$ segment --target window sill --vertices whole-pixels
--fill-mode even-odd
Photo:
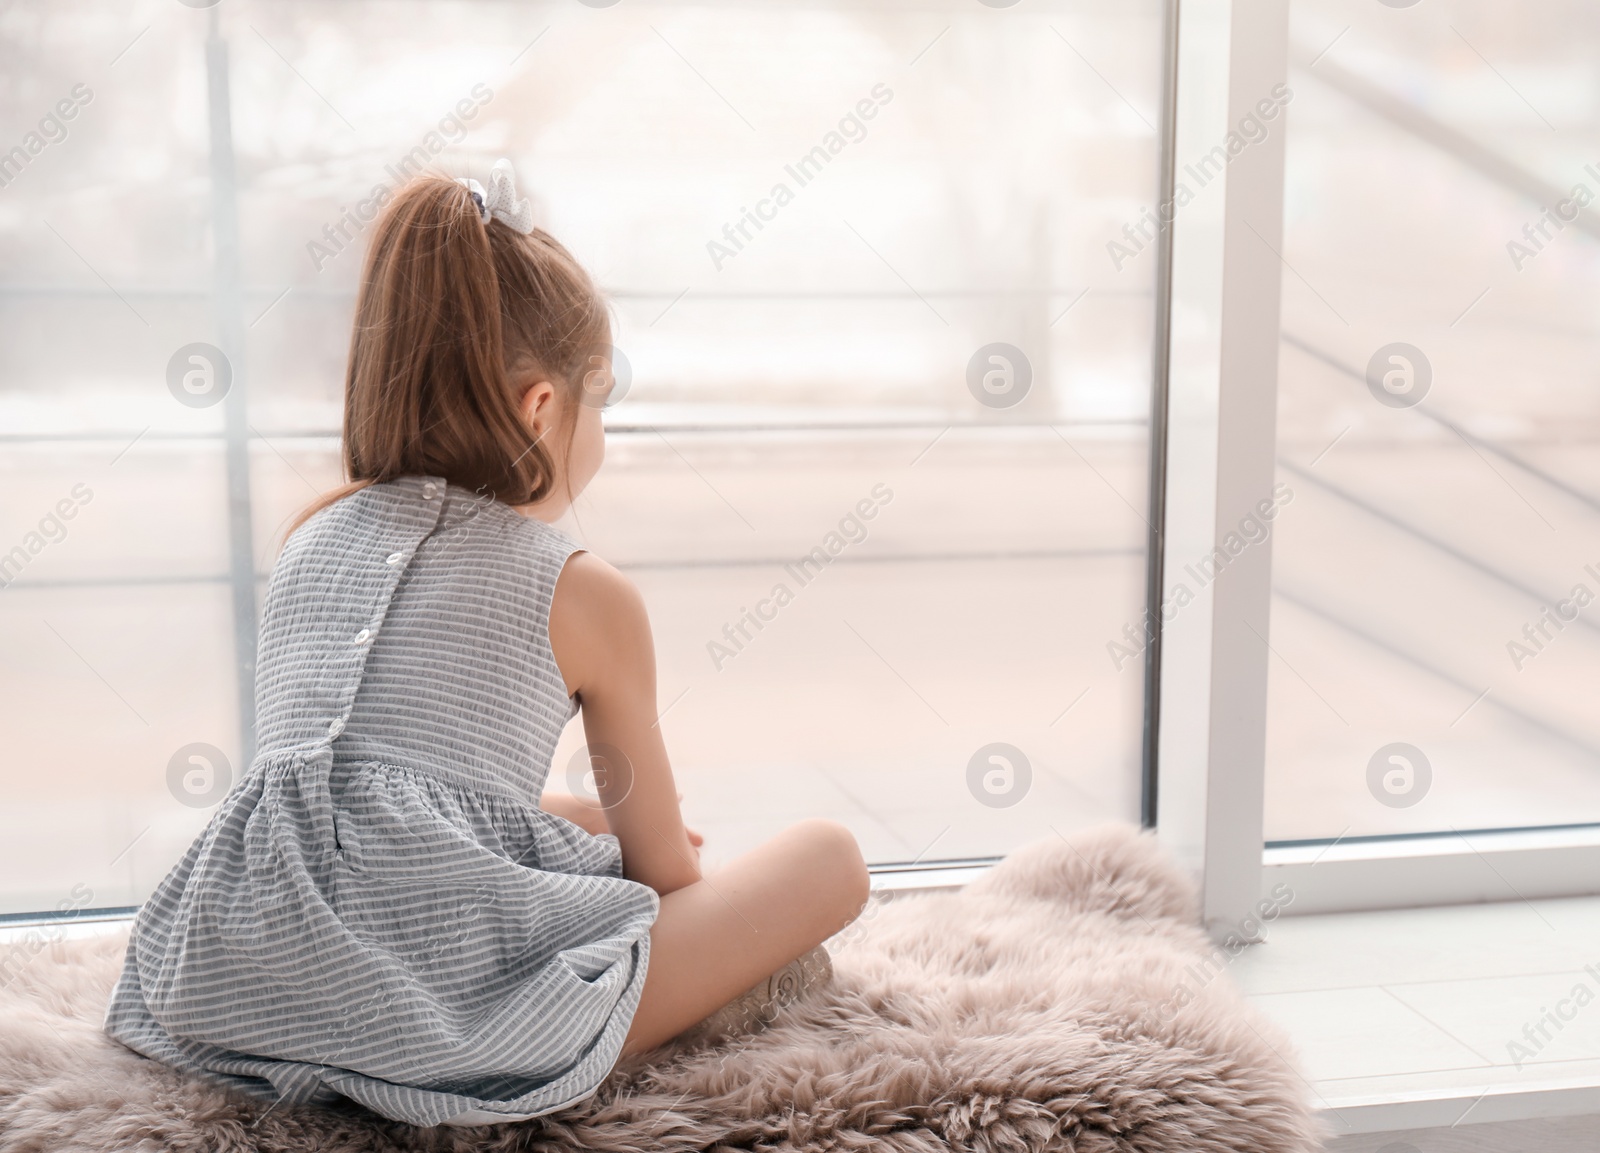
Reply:
[[[1467,832],[1448,836],[1267,847],[1263,854],[1262,891],[1267,894],[1283,883],[1296,895],[1289,911],[1295,915],[1586,896],[1600,893],[1600,827],[1498,832]]]
[[[1296,1045],[1330,1131],[1337,1136],[1456,1129],[1456,1139],[1497,1130],[1516,1131],[1515,1123],[1600,1114],[1600,898],[1588,897],[1284,917],[1267,927],[1264,942],[1240,955],[1229,968],[1250,1001],[1286,1030]],[[1594,1000],[1581,1007],[1569,998],[1580,984]],[[1556,1029],[1543,1014],[1559,1011],[1571,1017]],[[1462,1147],[1499,1149],[1498,1143]]]

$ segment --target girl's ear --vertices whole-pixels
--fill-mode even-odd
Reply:
[[[549,380],[540,379],[526,387],[519,403],[519,409],[524,419],[533,430],[536,436],[541,436],[548,431],[556,416],[555,388]]]

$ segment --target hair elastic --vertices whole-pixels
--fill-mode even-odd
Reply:
[[[520,233],[527,234],[534,229],[533,211],[529,201],[517,197],[514,174],[510,160],[503,157],[493,165],[489,176],[488,189],[472,178],[458,178],[457,182],[467,189],[479,211],[481,221],[486,225],[495,218]]]

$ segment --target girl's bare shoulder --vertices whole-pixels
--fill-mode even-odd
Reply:
[[[653,647],[645,601],[634,583],[614,566],[587,550],[572,553],[558,578],[550,612],[550,635],[552,647],[570,690],[576,691],[599,680],[609,680],[616,673],[643,664],[653,665]]]

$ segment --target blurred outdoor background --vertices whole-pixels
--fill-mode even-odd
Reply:
[[[1005,12],[974,3],[616,4],[352,0],[330,3],[49,2],[0,6],[4,148],[18,142],[81,83],[92,95],[0,193],[0,550],[11,550],[65,499],[75,515],[0,590],[0,701],[7,740],[0,775],[0,905],[50,908],[81,882],[101,907],[137,903],[172,865],[243,765],[240,641],[290,515],[339,479],[337,428],[361,236],[345,245],[336,226],[464,100],[473,114],[433,162],[478,179],[506,155],[544,223],[585,262],[616,304],[616,341],[633,369],[628,396],[608,412],[609,462],[567,527],[640,583],[657,633],[663,725],[692,823],[715,861],[811,814],[847,821],[874,862],[989,856],[1056,829],[1138,816],[1140,661],[1115,669],[1105,646],[1142,612],[1154,252],[1117,271],[1105,243],[1156,198],[1160,39],[1158,4],[1031,3]],[[720,670],[708,647],[810,550],[880,484],[891,494],[869,531]],[[226,349],[233,380],[221,404],[189,408],[167,385],[173,355],[196,341]],[[1022,349],[1034,379],[1022,404],[992,409],[968,391],[968,363],[983,345]],[[969,761],[996,741],[1022,751],[1032,775],[997,797],[968,788]],[[720,268],[708,247],[782,181],[795,197]],[[803,188],[786,170],[832,134],[843,146]],[[574,724],[550,778],[560,790],[583,738]]]
[[[50,908],[86,884],[97,907],[138,903],[197,833],[249,749],[247,636],[287,518],[337,481],[342,374],[363,238],[346,217],[437,131],[437,167],[482,179],[506,155],[545,225],[574,250],[609,293],[632,383],[607,418],[609,462],[566,527],[640,583],[656,626],[664,727],[691,821],[715,861],[806,815],[845,820],[876,863],[986,857],[1057,829],[1138,817],[1142,669],[1107,650],[1143,612],[1155,248],[1115,261],[1107,247],[1157,201],[1161,7],[1156,1],[698,4],[380,0],[325,2],[42,0],[0,3],[0,151],[41,141],[0,190],[0,556],[25,554],[0,572],[0,912]],[[1600,198],[1600,14],[1589,5],[1295,0],[1288,132],[1279,477],[1295,495],[1275,524],[1267,836],[1275,841],[1600,821],[1600,602],[1519,658],[1506,647],[1581,584],[1600,598],[1599,201],[1516,261],[1506,247],[1581,183]],[[878,485],[892,493],[868,532],[720,669],[708,647]],[[990,408],[969,389],[969,362],[993,342],[1022,351],[1033,381],[1021,404]],[[221,403],[190,408],[168,384],[195,342],[225,349],[232,382]],[[968,785],[974,754],[996,742],[1025,755],[1032,780],[1001,796]],[[1369,388],[1368,363],[1396,342],[1425,359],[1426,396]],[[1393,743],[1427,758],[1427,786],[1374,790],[1368,768]],[[782,182],[794,196],[730,258],[707,248]],[[842,147],[803,188],[787,170],[833,133]],[[573,725],[549,779],[565,790],[582,731]],[[439,127],[465,101],[472,119]]]
[[[1600,200],[1579,209],[1575,187],[1600,198],[1600,7],[1563,0],[1524,4],[1294,0],[1286,181],[1278,477],[1296,493],[1275,534],[1266,837],[1284,840],[1600,822],[1600,243]],[[1379,352],[1394,344],[1411,345],[1415,387],[1407,394],[1383,389],[1383,375],[1407,370]],[[1389,786],[1369,787],[1368,764],[1392,743],[1411,747],[1379,757]],[[1372,360],[1380,360],[1378,394],[1366,382]],[[1572,617],[1556,628],[1543,609]]]

